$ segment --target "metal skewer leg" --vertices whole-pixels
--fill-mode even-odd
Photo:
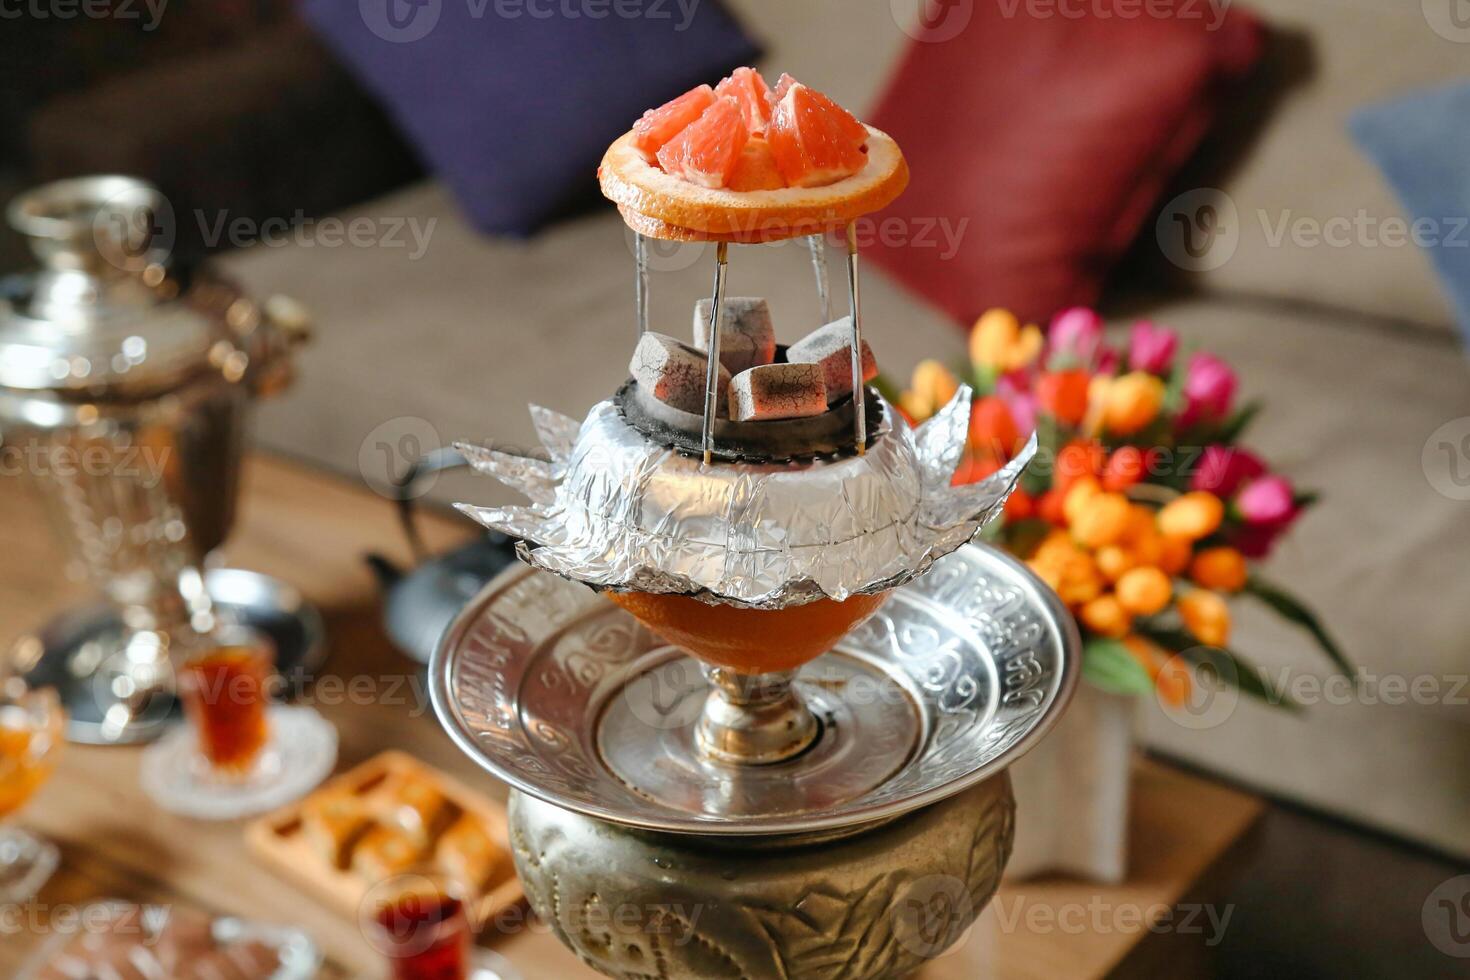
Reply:
[[[866,444],[865,387],[863,367],[862,340],[857,248],[855,225],[850,223],[846,228],[847,246],[847,268],[850,299],[851,327],[851,365],[852,375],[855,437],[858,455],[865,455]]]
[[[647,240],[643,234],[635,232],[634,246],[636,271],[635,292],[635,305],[637,318],[638,338],[647,332],[649,324],[648,291],[649,282],[647,254]]]
[[[720,356],[720,324],[727,269],[728,242],[719,242],[717,246],[717,262],[709,324],[705,400],[702,437],[703,459],[707,465],[712,461],[713,433],[716,419]]]
[[[820,318],[819,325],[824,325],[832,321],[828,268],[826,259],[825,236],[821,233],[806,237],[806,241],[810,252],[820,309]]]

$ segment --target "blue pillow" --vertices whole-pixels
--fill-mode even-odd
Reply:
[[[528,235],[594,189],[596,167],[607,146],[645,110],[757,59],[760,48],[714,0],[301,0],[302,14],[337,55],[389,111],[429,166],[452,190],[472,225],[485,232]]]
[[[1420,91],[1394,101],[1355,111],[1348,124],[1353,137],[1384,174],[1405,207],[1423,227],[1413,240],[1425,247],[1454,306],[1465,343],[1470,347],[1470,169],[1470,83],[1462,82],[1450,86]]]

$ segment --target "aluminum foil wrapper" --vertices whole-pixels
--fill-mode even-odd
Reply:
[[[600,589],[688,594],[709,602],[777,609],[826,597],[841,601],[855,594],[885,591],[924,573],[937,560],[965,544],[998,515],[1037,447],[1035,438],[1001,470],[976,484],[950,486],[969,427],[971,391],[963,386],[944,409],[914,430],[886,402],[880,434],[866,454],[786,464],[722,463],[708,465],[651,442],[622,419],[611,400],[595,405],[583,423],[533,405],[532,418],[550,459],[537,459],[470,445],[458,446],[474,467],[528,496],[529,506],[489,508],[459,503],[458,508],[482,524],[517,539],[520,556],[532,565]]]

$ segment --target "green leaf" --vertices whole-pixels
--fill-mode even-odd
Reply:
[[[1217,433],[1217,440],[1226,444],[1232,444],[1238,440],[1263,407],[1263,403],[1259,399],[1247,403],[1234,413],[1222,424]]]
[[[1056,458],[1061,442],[1061,435],[1054,419],[1044,413],[1038,415],[1036,422],[1036,434],[1038,441],[1037,455],[1032,463],[1023,473],[1020,484],[1023,490],[1031,496],[1039,496],[1052,486],[1055,474]]]
[[[1148,672],[1119,640],[1093,637],[1084,644],[1083,678],[1095,686],[1107,692],[1128,695],[1148,694],[1152,692],[1154,685]]]
[[[1293,507],[1298,510],[1302,510],[1314,505],[1320,499],[1320,494],[1316,491],[1297,491],[1293,496]]]
[[[1217,676],[1227,680],[1233,679],[1235,686],[1244,693],[1274,707],[1279,707],[1295,712],[1302,709],[1283,692],[1270,687],[1259,669],[1228,649],[1205,645],[1185,629],[1167,627],[1150,620],[1137,620],[1134,627],[1136,631],[1195,664],[1213,667]]]
[[[1356,670],[1316,615],[1306,605],[1277,586],[1252,574],[1247,581],[1244,592],[1260,600],[1284,618],[1306,630],[1316,641],[1328,657],[1345,676],[1352,677]]]

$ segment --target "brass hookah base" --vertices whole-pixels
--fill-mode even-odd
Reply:
[[[640,831],[574,813],[515,791],[510,795],[510,831],[516,867],[533,909],[581,960],[604,975],[622,980],[704,980],[777,977],[792,980],[871,980],[909,976],[958,940],[993,896],[1013,846],[1015,809],[1008,775],[1003,772],[951,798],[878,825],[835,831],[756,838]]]

